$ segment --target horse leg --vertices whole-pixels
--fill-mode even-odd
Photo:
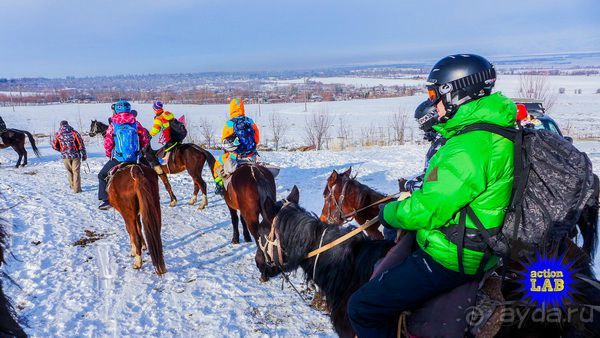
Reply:
[[[139,237],[139,233],[137,230],[137,215],[129,215],[134,213],[132,212],[129,214],[125,212],[122,212],[122,215],[125,221],[125,225],[130,238],[131,252],[131,256],[135,258],[132,266],[134,269],[138,269],[142,267],[141,250],[141,245]]]
[[[203,180],[201,176],[201,168],[191,167],[187,169],[188,173],[192,178],[194,183],[194,191],[192,196],[189,202],[189,205],[194,205],[197,200],[197,195],[202,188],[202,200],[198,208],[200,210],[204,209],[207,205],[206,190],[206,184]]]
[[[159,175],[159,176],[169,195],[171,200],[169,206],[172,207],[176,206],[177,202],[177,199],[173,192],[172,187],[168,179],[167,174],[162,173],[164,174]]]
[[[244,240],[247,242],[251,242],[252,240],[252,239],[248,230],[247,224],[246,223],[243,217],[241,217],[241,224],[242,222]]]
[[[19,147],[16,145],[12,145],[11,147],[16,151],[18,155],[18,159],[15,167],[18,168],[20,166],[21,162],[23,156],[21,151]]]
[[[141,246],[142,250],[147,250],[147,246],[144,238],[142,234],[142,226],[141,221],[139,215],[138,216],[136,219],[136,227],[140,241],[141,241]]]
[[[239,234],[238,223],[239,219],[237,214],[237,210],[230,208],[229,209],[230,213],[232,222],[233,232],[233,236],[231,242],[233,244],[239,244]]]

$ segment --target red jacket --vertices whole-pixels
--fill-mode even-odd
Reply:
[[[115,147],[113,136],[114,130],[113,123],[136,123],[137,127],[137,132],[139,136],[140,146],[142,148],[146,147],[149,143],[149,139],[147,130],[138,122],[136,120],[135,116],[129,113],[121,113],[113,115],[111,119],[112,123],[110,124],[105,136],[104,141],[104,145],[105,153],[108,158],[112,157],[112,151]]]

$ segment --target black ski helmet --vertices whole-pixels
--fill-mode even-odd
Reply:
[[[433,127],[438,121],[438,115],[437,110],[432,102],[428,100],[424,100],[416,109],[414,115],[414,117],[417,121],[421,130],[425,132],[433,131]]]
[[[437,62],[433,67],[427,79],[427,88],[430,101],[435,104],[441,100],[447,110],[446,119],[450,118],[456,111],[460,105],[490,94],[496,79],[496,73],[493,65],[486,59],[478,55],[472,54],[459,54],[448,56]]]

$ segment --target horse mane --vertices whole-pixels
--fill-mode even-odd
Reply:
[[[313,281],[325,295],[333,324],[338,334],[345,337],[352,332],[347,315],[346,307],[349,298],[357,289],[368,281],[373,271],[375,263],[386,254],[389,249],[394,245],[394,241],[372,240],[363,234],[359,234],[319,255],[318,261],[315,269],[315,258],[305,259],[306,255],[312,250],[318,247],[323,231],[327,230],[323,239],[323,244],[329,243],[350,231],[351,229],[323,223],[314,215],[308,212],[296,204],[290,203],[278,213],[278,227],[283,249],[285,254],[286,268],[291,271],[301,267],[307,281]]]
[[[19,324],[16,319],[16,314],[12,305],[9,299],[4,293],[2,281],[0,279],[0,336],[8,335],[7,336],[25,337],[27,336]],[[0,267],[4,262],[5,252],[6,246],[7,234],[4,228],[5,224],[4,220],[0,218]]]

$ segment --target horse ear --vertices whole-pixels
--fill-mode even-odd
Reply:
[[[341,175],[346,176],[350,176],[350,175],[352,171],[352,167],[350,167]]]
[[[333,170],[333,171],[328,180],[328,181],[332,183],[336,181],[338,177],[338,174],[336,170]]]
[[[299,190],[295,184],[287,198],[287,200],[296,204],[299,204]]]

